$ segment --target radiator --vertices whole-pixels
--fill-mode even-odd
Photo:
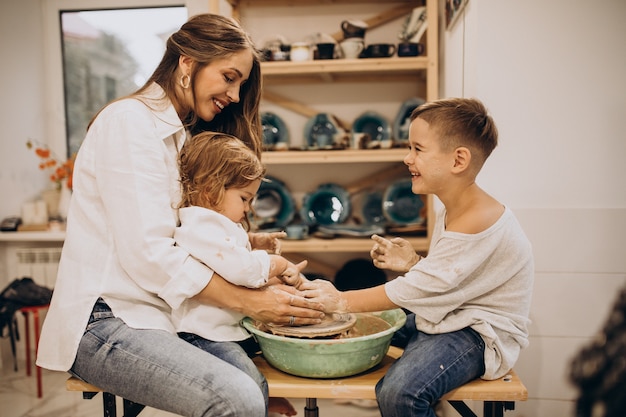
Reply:
[[[17,277],[31,277],[37,284],[45,286],[49,288],[54,288],[61,252],[61,247],[53,248],[21,248],[16,250],[17,262]]]

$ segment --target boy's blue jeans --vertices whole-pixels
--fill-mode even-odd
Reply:
[[[256,381],[243,371],[219,358],[196,347],[175,335],[162,330],[136,329],[128,327],[122,320],[115,318],[106,304],[100,300],[95,307],[79,346],[76,358],[70,373],[109,392],[135,402],[184,416],[247,416],[266,417],[266,400]]]
[[[444,394],[484,374],[484,341],[478,333],[469,328],[450,333],[430,335],[419,331],[415,328],[415,314],[408,314],[405,326],[394,335],[393,344],[405,349],[403,355],[390,368],[384,378],[379,381],[376,387],[376,396],[383,417],[435,417],[433,407]]]

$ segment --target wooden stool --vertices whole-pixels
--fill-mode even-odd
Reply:
[[[344,399],[375,399],[375,385],[385,374],[390,366],[402,353],[401,349],[391,347],[387,355],[379,366],[368,372],[356,376],[334,379],[314,379],[299,377],[287,374],[272,367],[261,357],[255,357],[254,362],[267,379],[269,388],[269,393],[271,397],[306,398],[304,417],[317,417],[319,413],[317,398]],[[527,401],[527,389],[512,369],[506,377],[493,381],[475,380],[446,394],[442,399],[448,401],[462,417],[476,417],[476,415],[463,401],[469,400],[483,401],[484,417],[503,417],[504,410],[513,410],[515,401]],[[72,377],[67,380],[66,387],[68,391],[83,391],[83,398],[92,398],[101,389]],[[115,417],[115,396],[104,392],[104,417]],[[124,417],[135,417],[144,407],[124,399],[125,405]],[[138,409],[135,414],[130,413],[136,409],[126,410],[126,402]]]
[[[26,360],[26,370],[27,376],[31,376],[31,355],[30,332],[30,316],[32,313],[33,319],[33,327],[35,347],[35,359],[38,348],[40,329],[40,311],[49,309],[49,304],[34,306],[28,306],[20,308],[19,311],[23,314],[25,322],[25,338]],[[41,368],[35,365],[37,388],[37,397],[41,399],[43,390],[42,387],[42,381]]]
[[[270,397],[302,398],[306,398],[305,417],[316,417],[320,414],[316,403],[318,398],[344,399],[376,399],[375,392],[375,385],[385,374],[393,362],[402,355],[402,349],[391,346],[384,360],[379,365],[370,371],[356,376],[334,379],[314,379],[299,377],[287,374],[272,367],[261,356],[253,359],[259,369],[265,376],[268,382]],[[512,369],[507,376],[498,380],[488,381],[477,379],[446,394],[442,399],[448,401],[462,417],[477,417],[463,401],[467,400],[483,401],[483,407],[484,417],[502,417],[505,410],[513,410],[515,401],[527,401],[527,389]]]

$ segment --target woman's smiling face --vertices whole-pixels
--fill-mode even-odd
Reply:
[[[190,94],[186,94],[187,105],[194,110],[198,117],[205,121],[209,122],[227,106],[232,103],[238,103],[240,99],[240,89],[247,80],[253,67],[253,56],[250,50],[242,50],[222,59],[216,60],[200,70],[197,75],[193,86],[195,97],[195,105]]]

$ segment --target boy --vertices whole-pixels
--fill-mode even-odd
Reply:
[[[444,394],[478,377],[493,379],[501,377],[513,367],[521,349],[528,345],[528,320],[534,268],[531,247],[513,213],[477,185],[475,179],[485,161],[497,144],[497,129],[483,104],[475,99],[453,98],[426,103],[412,112],[409,139],[409,153],[404,159],[412,179],[412,191],[416,194],[435,194],[444,205],[437,215],[428,256],[420,258],[405,239],[372,236],[375,243],[370,253],[376,266],[405,274],[380,286],[361,290],[340,292],[324,281],[306,284],[308,298],[324,303],[326,311],[355,312],[386,310],[400,307],[410,311],[405,327],[396,334],[395,341],[406,350],[375,388],[382,416],[436,416],[432,408]]]

